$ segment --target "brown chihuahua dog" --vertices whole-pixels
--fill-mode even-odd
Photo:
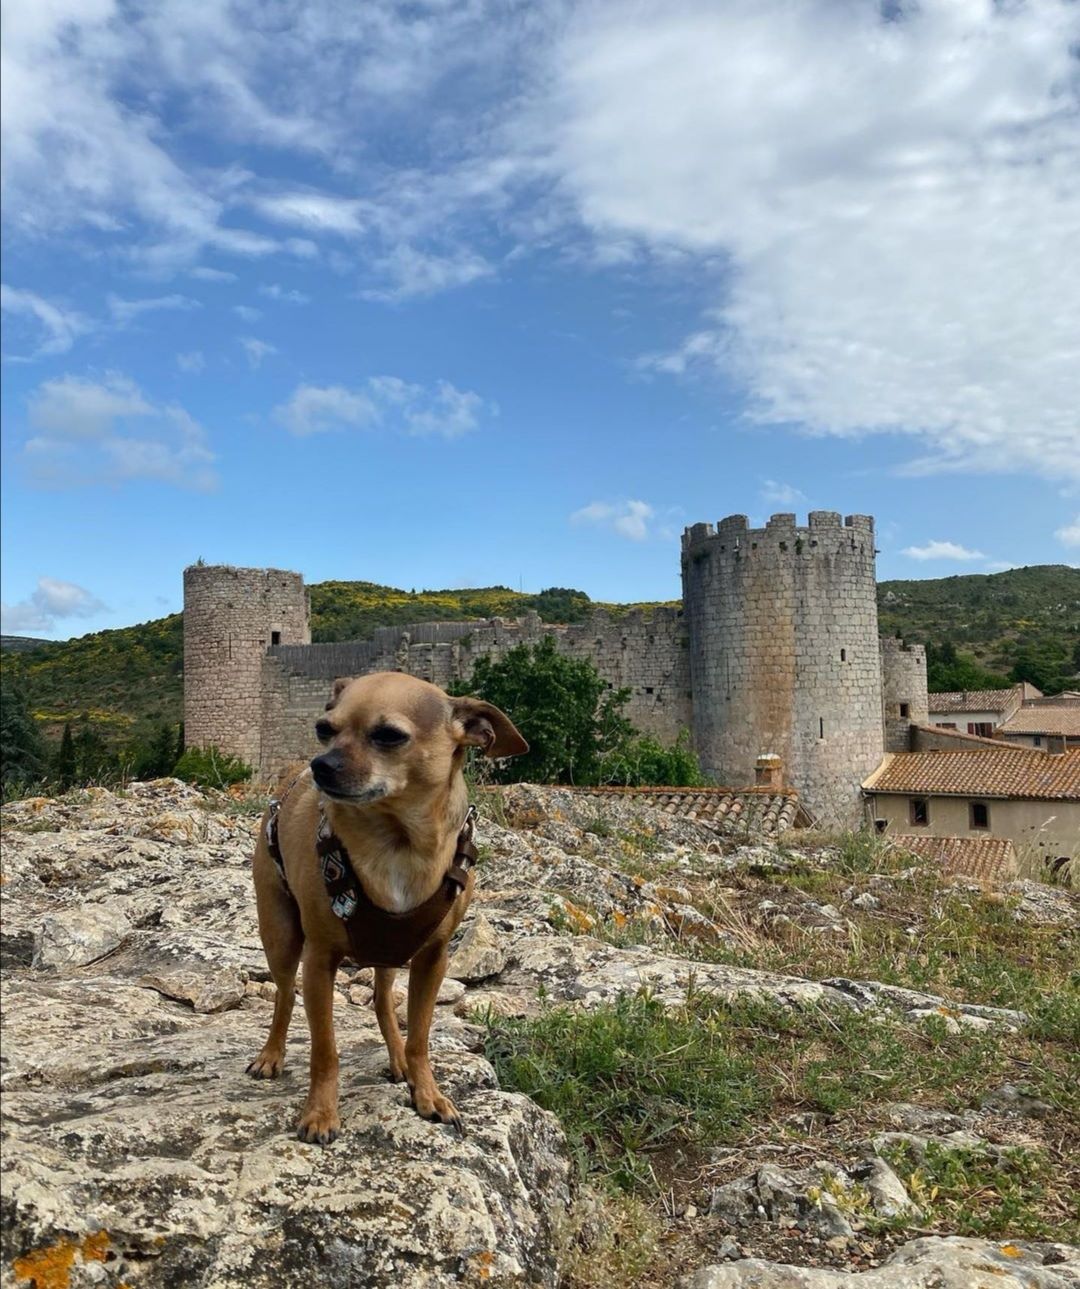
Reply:
[[[279,804],[265,814],[253,862],[260,934],[277,991],[269,1037],[248,1071],[254,1078],[275,1078],[283,1068],[298,963],[303,959],[303,1000],[311,1035],[310,1088],[297,1133],[302,1140],[327,1145],[338,1135],[338,1058],[333,1027],[334,977],[342,958],[357,956],[342,917],[333,909],[317,848],[320,827],[342,846],[360,892],[381,913],[402,915],[436,896],[451,870],[469,804],[462,770],[468,746],[478,746],[489,757],[520,755],[529,747],[506,715],[490,704],[473,698],[452,698],[433,685],[403,673],[378,673],[336,683],[326,716],[315,725],[316,736],[328,749],[293,778]],[[448,942],[470,904],[475,876],[471,870],[438,925],[411,957],[407,1009],[407,1041],[402,1040],[393,1002],[394,967],[376,966],[374,1008],[390,1057],[390,1079],[407,1081],[419,1115],[461,1128],[457,1110],[436,1084],[428,1057],[428,1036],[439,988],[446,970]]]

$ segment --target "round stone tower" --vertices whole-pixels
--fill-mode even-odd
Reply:
[[[258,768],[261,758],[263,660],[270,644],[310,644],[309,603],[302,576],[291,571],[194,565],[184,569],[184,703],[185,743],[193,747],[215,746]]]
[[[745,516],[729,516],[716,525],[696,524],[686,530],[682,541],[683,599],[689,634],[695,744],[705,772],[732,786],[753,785],[758,755],[773,754],[781,757],[783,781],[797,788],[807,809],[822,822],[854,823],[861,817],[860,783],[880,762],[883,752],[881,667],[877,620],[873,518],[811,511],[808,527],[797,527],[794,514],[773,515],[764,529],[751,529]]]
[[[910,728],[913,723],[929,724],[926,651],[922,645],[905,645],[902,640],[892,637],[882,637],[880,641],[882,678],[885,751],[890,752],[910,751]]]

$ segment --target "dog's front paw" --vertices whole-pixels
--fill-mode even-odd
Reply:
[[[302,1141],[325,1146],[331,1144],[337,1139],[340,1129],[340,1121],[337,1112],[324,1109],[307,1110],[298,1124],[297,1137]]]
[[[464,1136],[464,1127],[460,1116],[453,1102],[436,1090],[427,1093],[411,1088],[411,1098],[413,1106],[422,1118],[452,1126],[460,1135]]]
[[[246,1068],[247,1074],[256,1079],[269,1079],[276,1078],[282,1073],[284,1066],[284,1053],[273,1049],[264,1048],[256,1058],[250,1062]]]

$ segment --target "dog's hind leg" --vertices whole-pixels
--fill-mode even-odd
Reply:
[[[374,1006],[379,1026],[388,1050],[390,1066],[389,1078],[395,1083],[407,1080],[407,1064],[404,1044],[398,1022],[394,1002],[393,989],[396,973],[395,968],[375,968]]]
[[[269,968],[276,987],[274,1011],[269,1035],[261,1052],[247,1067],[247,1073],[256,1078],[275,1078],[283,1071],[287,1033],[294,1007],[296,974],[304,943],[300,914],[295,901],[279,877],[269,857],[259,845],[254,862],[259,929]]]

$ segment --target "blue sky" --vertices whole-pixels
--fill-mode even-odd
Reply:
[[[1022,563],[1077,562],[1080,545],[1080,274],[1067,271],[1080,237],[1079,8],[1056,0],[875,6],[850,0],[617,3],[113,3],[108,0],[9,0],[3,15],[3,630],[60,638],[179,609],[182,567],[194,560],[297,568],[309,580],[360,578],[413,587],[574,585],[603,600],[678,596],[678,537],[684,524],[730,514],[831,509],[877,516],[882,578],[990,571]]]

